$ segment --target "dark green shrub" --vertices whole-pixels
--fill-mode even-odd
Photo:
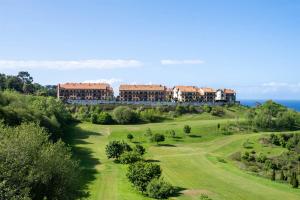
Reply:
[[[134,136],[130,133],[128,134],[127,135],[127,140],[128,138],[131,142],[134,137]]]
[[[108,158],[110,158],[119,159],[119,158],[123,152],[127,151],[131,151],[132,150],[130,146],[126,143],[118,141],[110,141],[112,142],[108,142],[110,143],[106,145],[106,154]]]
[[[155,134],[154,134],[151,139],[152,142],[156,142],[158,145],[159,142],[163,142],[165,139],[164,135],[162,134],[157,134],[159,133]]]
[[[189,134],[191,131],[191,127],[189,125],[185,125],[183,129],[184,131],[184,133]]]
[[[152,163],[141,161],[139,161],[129,165],[128,170],[126,175],[129,180],[139,191],[144,192],[146,191],[147,186],[151,180],[155,178],[159,178],[161,174],[161,169],[159,165]]]
[[[134,151],[135,151],[141,155],[144,155],[146,151],[146,149],[141,145],[137,144],[135,147]]]
[[[163,178],[157,179],[159,178],[155,178],[151,180],[147,186],[147,195],[152,198],[159,199],[165,199],[173,195],[174,195],[175,191],[174,187],[170,184],[162,179]]]
[[[127,151],[123,153],[122,153],[119,159],[120,163],[125,164],[129,164],[142,160],[142,158],[140,154],[138,152],[134,151]]]
[[[119,106],[113,110],[113,118],[117,123],[122,124],[126,124],[135,123],[139,122],[139,119],[137,113],[130,108],[126,106]]]

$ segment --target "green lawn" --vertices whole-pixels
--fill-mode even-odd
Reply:
[[[209,119],[194,115],[188,115],[179,118],[173,121],[167,121],[163,123],[158,123],[135,125],[112,125],[108,126],[85,123],[78,124],[69,131],[69,141],[73,147],[76,156],[82,160],[81,165],[84,169],[84,176],[81,178],[83,189],[88,192],[87,199],[96,200],[137,200],[150,199],[141,195],[130,185],[125,176],[126,170],[126,166],[114,163],[106,158],[105,153],[105,146],[111,139],[126,140],[127,133],[131,133],[135,136],[133,141],[142,143],[147,149],[146,159],[152,159],[157,161],[161,166],[163,170],[163,176],[175,186],[182,188],[181,194],[170,199],[200,199],[200,194],[205,193],[214,200],[234,200],[238,199],[249,200],[258,200],[262,199],[279,200],[283,199],[288,200],[293,200],[300,199],[300,189],[292,189],[289,185],[270,181],[270,180],[253,175],[245,171],[240,170],[236,164],[227,157],[237,151],[243,151],[242,143],[248,140],[256,142],[263,133],[247,134],[238,134],[227,136],[222,135],[217,129],[217,123],[221,124],[221,127],[228,122],[236,122],[234,118],[223,119],[215,118]],[[173,129],[176,133],[177,138],[169,138],[160,146],[149,143],[144,135],[147,128],[151,129],[153,133],[164,133],[168,130]],[[254,148],[272,155],[281,153],[284,149],[278,148],[264,147],[256,143]],[[184,135],[182,129],[185,124],[192,126],[192,133],[188,136]],[[226,162],[219,162],[217,158],[223,158]]]

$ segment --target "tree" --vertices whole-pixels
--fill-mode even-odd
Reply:
[[[30,84],[33,82],[33,79],[28,72],[24,71],[20,71],[17,76],[18,78],[22,80],[23,83]]]
[[[145,134],[146,137],[151,137],[152,136],[152,132],[150,128],[147,128]]]
[[[191,131],[191,127],[189,125],[185,125],[183,131],[184,129],[184,133],[189,134]]]
[[[126,175],[129,180],[139,191],[144,192],[145,192],[148,184],[153,178],[157,178],[160,177],[161,173],[161,169],[159,165],[142,161],[139,161],[129,165],[128,170]]]
[[[127,135],[127,140],[128,138],[131,142],[133,138],[134,138],[132,134],[130,133],[128,134]]]
[[[120,160],[120,163],[125,164],[129,164],[142,160],[142,157],[138,152],[134,151],[128,151],[123,153],[122,153],[119,160]]]
[[[48,133],[42,128],[35,124],[31,123],[29,124],[25,124],[15,127],[7,127],[1,126],[0,131],[0,188],[0,199],[20,199],[25,200],[30,199],[37,200],[44,199],[71,200],[77,197],[80,186],[78,180],[80,169],[79,171],[78,162],[72,159],[71,149],[66,147],[64,143],[61,141],[54,143],[48,140]]]
[[[285,176],[283,170],[281,170],[280,173],[280,179],[281,181],[285,181]]]
[[[138,152],[140,155],[144,155],[146,151],[146,149],[141,145],[137,144],[135,147],[134,151]]]
[[[98,123],[101,124],[113,124],[113,119],[111,115],[107,112],[101,112],[98,117]]]
[[[161,178],[155,178],[151,180],[147,186],[147,195],[152,198],[159,199],[166,199],[171,196],[175,193],[175,190],[173,186],[167,182],[165,181]]]
[[[167,130],[167,134],[172,138],[175,138],[176,134],[177,133],[173,130],[169,130],[168,132]]]
[[[152,141],[157,143],[158,146],[159,142],[163,142],[165,139],[164,135],[163,134],[159,134],[157,133],[152,137]]]
[[[115,108],[113,112],[113,118],[117,123],[122,124],[126,124],[135,123],[139,121],[138,115],[130,108],[125,106],[120,106],[116,108]]]
[[[110,141],[112,142],[108,142],[110,143],[106,145],[106,154],[108,158],[113,158],[118,160],[122,153],[126,151],[130,151],[132,150],[128,144],[123,142],[117,141]]]
[[[292,173],[290,181],[290,185],[291,184],[293,188],[298,188],[299,184],[299,181],[298,181],[296,172],[292,172]]]

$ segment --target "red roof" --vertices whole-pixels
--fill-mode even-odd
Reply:
[[[161,85],[130,85],[122,84],[121,86],[120,84],[119,90],[123,90],[140,91],[165,91],[166,89],[167,88]]]
[[[105,90],[107,89],[112,90],[112,89],[109,84],[105,83],[66,83],[62,84],[59,84],[59,87],[65,89],[88,89],[101,90]]]

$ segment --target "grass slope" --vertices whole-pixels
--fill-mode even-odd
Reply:
[[[231,200],[255,200],[260,199],[273,200],[280,199],[291,200],[300,199],[300,190],[293,189],[288,185],[270,181],[270,180],[255,176],[240,169],[227,157],[232,153],[238,150],[242,150],[242,144],[247,140],[253,141],[259,138],[261,134],[239,134],[228,136],[224,136],[216,130],[217,124],[225,125],[229,121],[234,122],[236,119],[220,119],[216,118],[208,120],[195,116],[185,116],[173,121],[168,121],[163,123],[159,123],[136,125],[115,125],[111,126],[95,125],[87,123],[81,123],[74,127],[70,131],[69,141],[73,147],[76,155],[82,160],[81,164],[84,168],[85,175],[82,179],[83,189],[89,193],[86,199],[97,200],[139,200],[148,199],[137,192],[126,179],[126,166],[113,163],[112,160],[108,160],[105,155],[105,146],[109,140],[117,139],[120,140],[126,140],[126,136],[130,131],[134,136],[134,141],[143,143],[147,148],[146,158],[156,160],[161,166],[163,170],[163,176],[175,186],[182,188],[182,194],[171,199],[199,199],[201,193],[205,193],[215,200],[222,200],[226,199]],[[172,129],[176,131],[177,138],[169,138],[160,146],[148,143],[143,134],[147,128],[151,128],[153,133],[166,131]],[[185,124],[191,125],[192,129],[191,136],[184,136],[182,129]],[[275,154],[282,152],[280,148],[268,148],[259,150]],[[225,162],[220,162],[218,158],[223,158]],[[255,148],[263,148],[259,146]]]

